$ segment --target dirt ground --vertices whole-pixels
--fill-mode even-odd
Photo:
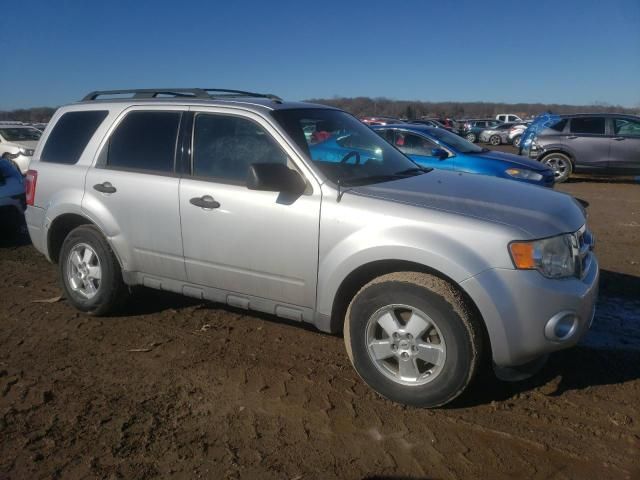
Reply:
[[[640,478],[640,185],[624,179],[578,179],[558,188],[589,202],[590,224],[598,238],[597,250],[602,267],[601,298],[593,329],[580,346],[551,356],[545,369],[529,381],[512,384],[485,377],[454,405],[437,411],[405,408],[380,398],[357,377],[346,356],[342,338],[262,315],[148,290],[139,291],[122,316],[96,319],[76,312],[65,301],[36,303],[60,295],[55,269],[23,239],[10,239],[5,232],[0,240],[0,479],[77,478],[133,479],[168,478],[347,479],[378,478],[456,479],[460,478],[611,479]]]

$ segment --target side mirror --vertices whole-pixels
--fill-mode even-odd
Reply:
[[[433,148],[431,152],[433,157],[437,157],[439,160],[443,160],[449,157],[449,155],[447,151],[441,148]]]
[[[252,190],[256,190],[277,192],[300,195],[306,190],[306,183],[299,173],[280,163],[254,163],[249,166],[247,181],[247,187]]]

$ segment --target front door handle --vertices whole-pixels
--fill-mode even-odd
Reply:
[[[620,141],[625,140],[626,137],[613,137],[613,140]]]
[[[570,139],[574,139],[579,137],[576,135],[570,135],[565,138]]]
[[[218,208],[220,207],[220,203],[218,202],[212,197],[207,195],[200,197],[195,197],[190,199],[190,203],[195,206],[208,210]]]
[[[101,184],[97,184],[93,186],[94,189],[102,193],[104,193],[111,194],[116,192],[117,191],[115,187],[109,182],[104,182]]]

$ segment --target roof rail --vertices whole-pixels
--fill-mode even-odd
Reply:
[[[271,94],[265,94],[236,90],[212,88],[156,88],[152,89],[132,89],[110,90],[93,91],[82,98],[82,102],[100,100],[100,97],[122,95],[130,95],[134,99],[146,99],[162,97],[178,97],[208,99],[235,97],[242,97],[265,98],[270,99],[276,102],[282,102],[281,98]]]

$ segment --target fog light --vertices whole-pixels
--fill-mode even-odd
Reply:
[[[549,340],[556,341],[565,341],[573,337],[578,327],[578,316],[573,312],[560,312],[552,317],[547,323],[545,327],[545,335]]]

